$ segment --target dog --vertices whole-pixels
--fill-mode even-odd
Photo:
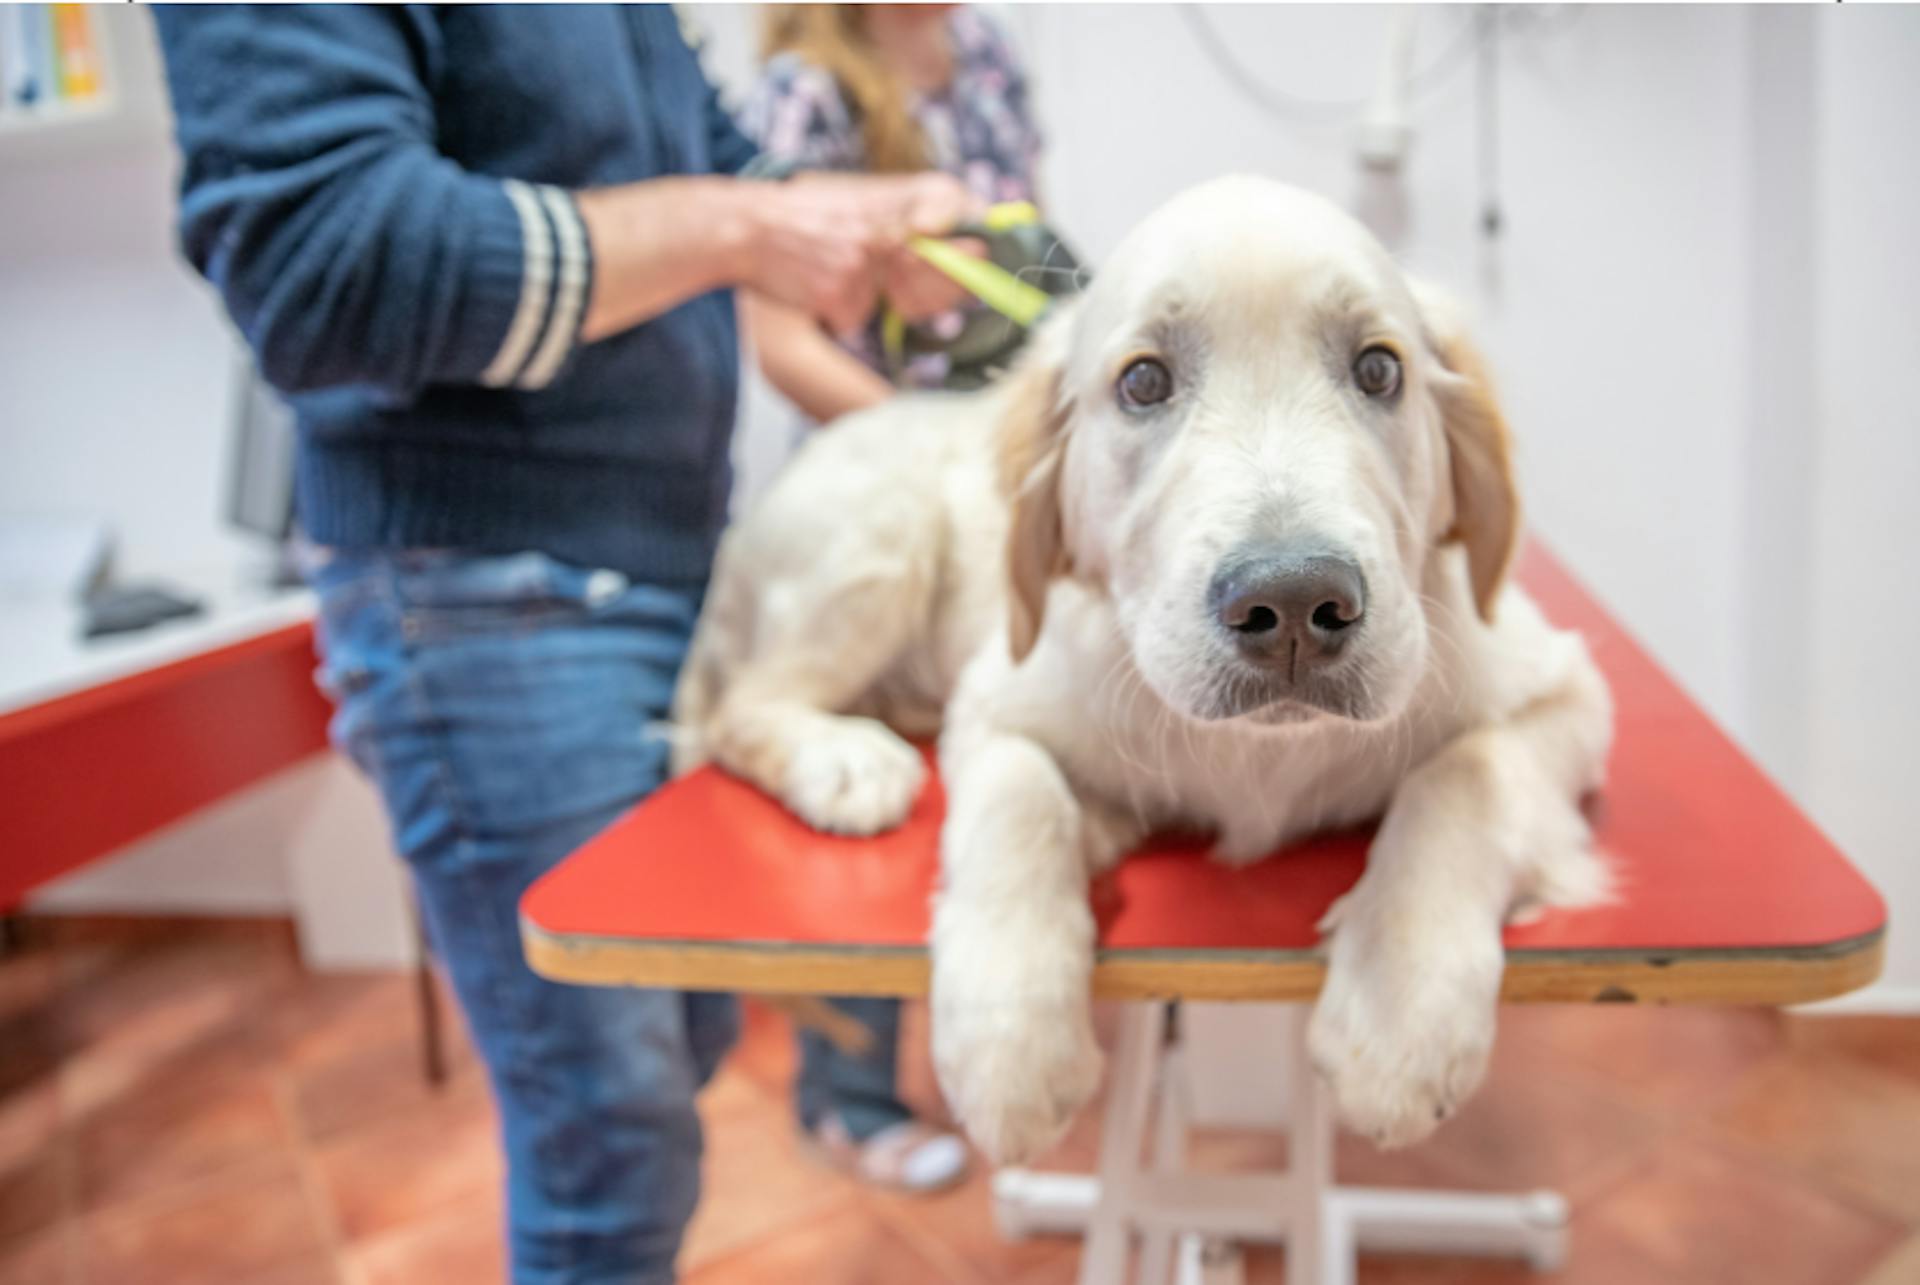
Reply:
[[[1612,729],[1609,692],[1579,637],[1553,629],[1506,575],[1519,533],[1509,431],[1456,309],[1402,272],[1364,227],[1323,198],[1270,180],[1234,176],[1181,193],[1132,231],[1081,297],[1048,321],[1010,375],[984,393],[899,400],[823,431],[726,541],[678,698],[681,767],[712,757],[823,830],[869,835],[902,821],[922,784],[921,759],[904,738],[936,732],[948,803],[931,935],[933,1056],[949,1105],[977,1144],[998,1163],[1024,1161],[1051,1146],[1097,1087],[1101,1066],[1089,1001],[1096,940],[1087,884],[1153,829],[1207,830],[1220,861],[1246,863],[1312,831],[1379,819],[1364,876],[1325,916],[1327,977],[1309,1026],[1309,1051],[1348,1126],[1388,1147],[1421,1140],[1457,1109],[1483,1077],[1494,1034],[1505,920],[1523,911],[1602,900],[1610,889],[1579,804],[1601,782]]]

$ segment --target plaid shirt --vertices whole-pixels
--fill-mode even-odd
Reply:
[[[915,94],[910,106],[927,142],[932,165],[961,179],[983,202],[1032,201],[1041,136],[1033,119],[1026,77],[1000,30],[982,13],[963,6],[948,17],[954,69],[948,86],[932,94]],[[805,168],[859,171],[865,167],[862,128],[833,76],[792,52],[770,59],[741,114],[741,126],[769,157]],[[939,388],[948,374],[944,354],[915,356],[904,375],[907,385]],[[875,370],[884,370],[877,322],[854,343],[852,351]],[[965,317],[957,312],[924,323],[935,334],[948,339],[958,334]]]

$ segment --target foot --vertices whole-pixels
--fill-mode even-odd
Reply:
[[[1508,909],[1507,922],[1514,925],[1530,924],[1544,917],[1549,910],[1595,906],[1611,901],[1616,892],[1612,868],[1605,858],[1591,848],[1584,822],[1575,819],[1564,842],[1550,847],[1518,881],[1513,902]]]
[[[1503,960],[1497,928],[1462,924],[1446,950],[1394,950],[1407,936],[1364,899],[1349,898],[1337,911],[1326,982],[1309,1024],[1309,1050],[1316,1068],[1332,1088],[1341,1120],[1353,1131],[1387,1149],[1423,1140],[1463,1104],[1484,1076],[1492,1048]]]
[[[1059,1141],[1080,1109],[1092,1098],[1100,1082],[1104,1062],[1092,1028],[1090,1004],[1083,998],[1071,1003],[1000,1003],[977,1006],[957,1004],[935,992],[932,1026],[936,1068],[943,1093],[972,1140],[997,1165],[1029,1162]]]
[[[874,1186],[917,1194],[930,1194],[953,1186],[966,1175],[967,1153],[964,1142],[956,1135],[910,1119],[884,1129],[864,1140],[855,1139],[837,1114],[829,1114],[805,1136],[811,1150],[821,1161]]]
[[[866,837],[897,827],[905,820],[924,783],[927,769],[920,753],[877,720],[850,716],[833,718],[830,725],[812,733],[796,747],[787,767],[783,800],[794,813],[816,829],[829,833]]]

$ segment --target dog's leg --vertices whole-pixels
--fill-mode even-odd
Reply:
[[[1404,781],[1370,850],[1367,873],[1332,915],[1327,979],[1310,1026],[1310,1047],[1316,1065],[1331,1083],[1345,1123],[1384,1146],[1404,1145],[1425,1137],[1457,1108],[1479,1083],[1490,1055],[1503,966],[1501,925],[1517,897],[1547,895],[1563,903],[1605,895],[1605,869],[1593,854],[1577,798],[1597,783],[1611,728],[1607,694],[1585,654],[1559,691],[1524,708],[1507,721],[1475,730],[1449,744]]]
[[[870,556],[859,578],[832,584],[770,585],[752,658],[738,668],[704,729],[704,743],[721,766],[767,790],[812,827],[834,833],[870,836],[902,823],[925,781],[921,754],[878,720],[839,713],[860,701],[915,638],[924,636],[935,590],[932,551],[909,551],[877,567]]]
[[[1088,871],[1106,865],[1138,832],[1085,811],[1050,753],[1025,737],[994,733],[968,738],[963,752],[942,746],[950,808],[942,835],[943,883],[936,899],[932,933],[932,1034],[936,1068],[948,1102],[975,1142],[997,1163],[1018,1163],[1054,1144],[1098,1086],[1102,1063],[1092,1025],[1089,989],[1096,931],[1088,900]]]

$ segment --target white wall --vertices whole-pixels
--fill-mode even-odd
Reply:
[[[1842,846],[1866,865],[1889,897],[1897,917],[1885,976],[1920,1009],[1920,792],[1915,786],[1920,693],[1920,414],[1912,383],[1920,347],[1920,152],[1912,127],[1920,112],[1920,12],[1870,9],[1817,13],[1813,74],[1816,83],[1814,297],[1816,459],[1802,486],[1813,498],[1811,573],[1800,595],[1765,600],[1776,627],[1800,626],[1805,645],[1806,772],[1800,795]]]

